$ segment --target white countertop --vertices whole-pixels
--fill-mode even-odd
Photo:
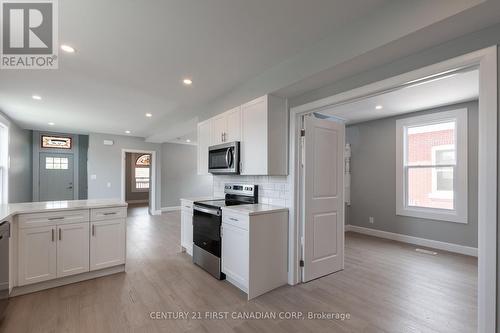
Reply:
[[[288,212],[288,208],[284,207],[266,204],[248,204],[246,205],[238,205],[232,206],[222,207],[222,212],[227,211],[232,212],[249,215],[255,215],[272,213],[279,212],[284,212],[284,211]]]
[[[58,201],[23,203],[5,204],[0,206],[0,220],[4,220],[18,214],[33,213],[38,213],[50,211],[59,211],[81,209],[83,209],[113,207],[126,207],[127,203],[117,199],[94,199],[90,200],[80,200]]]

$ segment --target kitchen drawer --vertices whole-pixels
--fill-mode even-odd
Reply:
[[[103,208],[91,209],[90,217],[91,221],[111,220],[115,219],[126,218],[127,216],[127,207],[111,207],[107,208]]]
[[[48,212],[41,213],[19,214],[18,219],[19,227],[21,228],[38,227],[54,225],[77,223],[85,222],[89,222],[89,212],[88,208],[83,210],[71,210]]]
[[[181,200],[181,207],[183,210],[188,209],[186,210],[191,210],[192,212],[193,208],[193,202],[191,201],[185,200]]]
[[[232,212],[223,211],[222,218],[222,223],[231,225],[245,230],[249,230],[249,217],[248,215],[232,213]]]

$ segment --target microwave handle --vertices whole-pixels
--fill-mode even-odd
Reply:
[[[231,166],[233,162],[233,153],[232,155],[233,148],[230,148],[226,150],[226,163],[227,167],[231,167]]]

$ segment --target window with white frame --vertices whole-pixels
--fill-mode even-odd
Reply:
[[[8,127],[0,122],[0,204],[4,204],[8,203]]]
[[[135,161],[134,170],[133,191],[138,192],[144,192],[149,191],[150,183],[150,173],[151,155],[147,154],[143,154],[138,157]]]
[[[69,162],[68,158],[58,157],[53,156],[51,157],[46,157],[45,162],[45,169],[50,170],[58,169],[67,170],[69,167]]]
[[[467,109],[460,109],[397,120],[396,124],[397,130],[397,181],[396,213],[399,215],[463,223],[467,223]]]

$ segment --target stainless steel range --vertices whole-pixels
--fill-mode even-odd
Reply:
[[[221,235],[222,213],[222,207],[236,205],[258,203],[258,186],[245,184],[225,184],[225,200],[200,201],[194,203],[193,216],[193,262],[204,269],[219,280],[225,279],[225,275],[221,271]]]

